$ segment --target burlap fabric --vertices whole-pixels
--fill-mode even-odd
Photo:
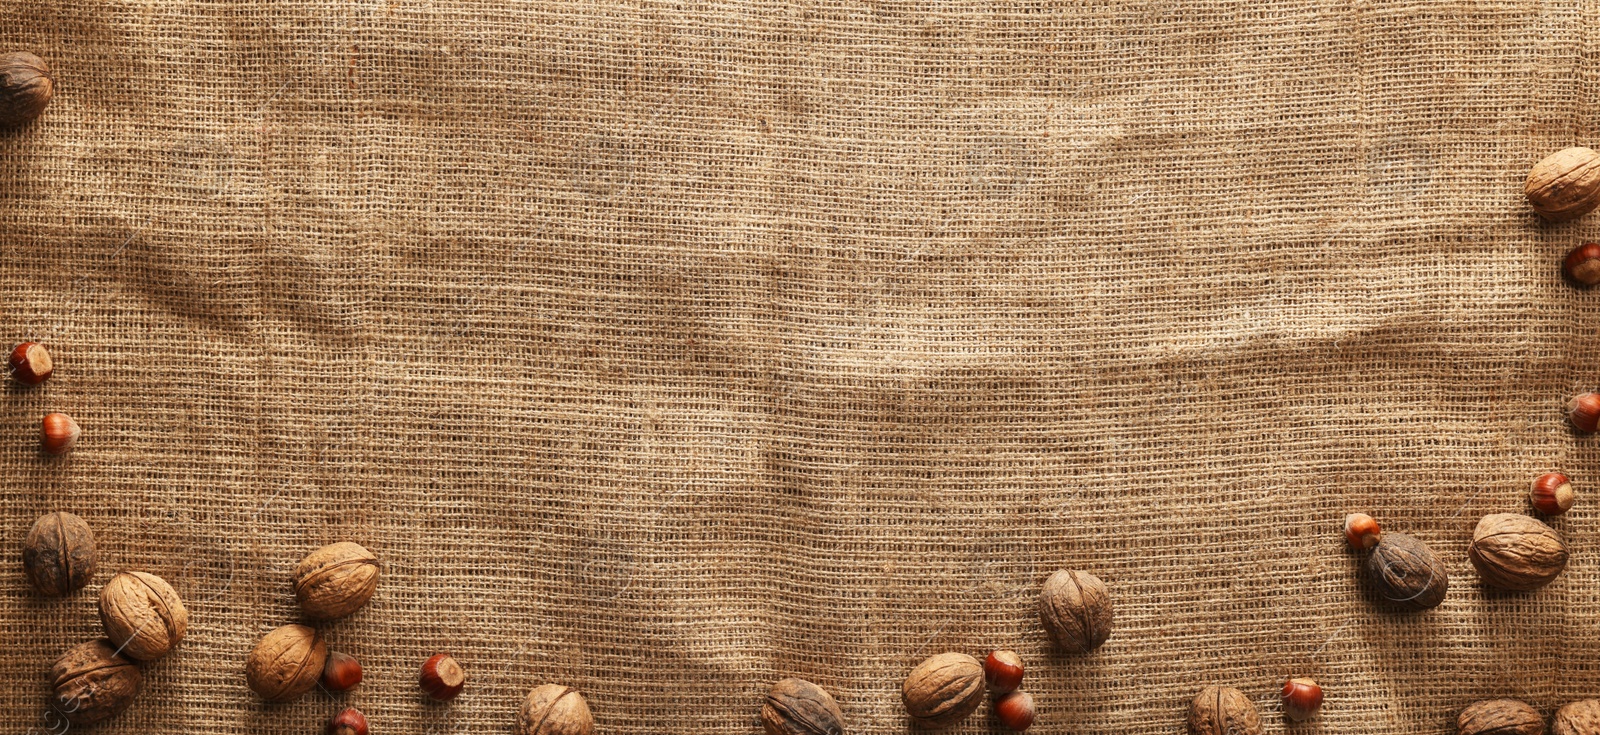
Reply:
[[[1202,685],[1233,684],[1260,702],[1277,733],[1276,690],[1288,675],[1315,676],[1328,690],[1321,722],[1295,732],[1444,733],[1468,701],[1510,695],[1544,710],[1600,692],[1600,515],[1589,493],[1558,526],[1574,548],[1571,568],[1544,592],[1502,597],[1481,591],[1464,552],[1478,516],[1523,509],[1529,480],[1557,467],[1594,490],[1595,446],[1562,423],[1564,398],[1597,380],[1599,297],[1562,284],[1554,265],[1598,220],[1544,227],[1519,200],[1522,177],[1548,151],[1595,139],[1597,2],[800,2],[168,2],[27,0],[0,5],[3,47],[35,50],[56,68],[61,94],[39,125],[0,139],[0,339],[47,341],[60,367],[45,388],[0,395],[4,555],[15,560],[33,518],[56,508],[83,514],[100,534],[102,570],[90,588],[62,602],[39,599],[17,573],[0,576],[0,726],[44,731],[45,667],[67,646],[100,634],[93,597],[114,570],[161,573],[188,599],[194,623],[179,652],[153,666],[140,702],[101,732],[311,733],[342,704],[318,694],[288,706],[264,706],[243,685],[244,657],[266,630],[297,619],[288,577],[296,560],[324,542],[355,539],[380,554],[386,575],[371,606],[325,632],[369,667],[352,702],[384,733],[507,732],[522,695],[539,682],[571,683],[587,694],[603,733],[751,733],[767,685],[796,674],[835,693],[855,733],[903,733],[899,681],[929,653],[1013,647],[1025,657],[1042,733],[1173,733]],[[1411,617],[1378,612],[1362,594],[1339,524],[1355,508],[1432,544],[1457,575],[1443,607]],[[1111,642],[1091,657],[1051,653],[1033,607],[1038,583],[1060,566],[1094,570],[1113,588],[1118,620]],[[469,667],[469,691],[448,708],[419,701],[415,668],[442,649]],[[40,414],[69,411],[85,430],[76,454],[46,461],[35,450]],[[987,707],[956,732],[990,732]]]

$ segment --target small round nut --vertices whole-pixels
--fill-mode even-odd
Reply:
[[[251,653],[246,664],[246,677],[249,688],[269,702],[287,702],[297,699],[314,688],[326,664],[327,646],[314,629],[303,625],[285,625],[266,634]]]
[[[1532,169],[1525,183],[1524,193],[1531,207],[1547,220],[1554,222],[1568,221],[1588,213],[1600,204],[1600,154],[1586,147],[1571,147],[1556,152],[1539,161]]]
[[[341,693],[349,691],[358,686],[363,679],[364,669],[356,658],[342,652],[329,652],[319,679],[320,684],[331,693]]]
[[[1468,552],[1469,558],[1485,582],[1492,586],[1511,591],[1534,591],[1550,583],[1563,571],[1570,555],[1563,539],[1554,529],[1531,517],[1518,514],[1499,513],[1485,516],[1476,527]]]
[[[1363,513],[1351,513],[1345,518],[1344,532],[1347,542],[1355,550],[1366,550],[1375,547],[1381,539],[1381,530],[1376,520],[1370,515]]]
[[[465,671],[454,658],[446,654],[441,653],[432,656],[424,662],[419,675],[419,686],[434,701],[450,701],[460,694],[466,681]]]
[[[1321,687],[1314,680],[1307,678],[1294,678],[1287,681],[1282,690],[1282,697],[1285,715],[1292,720],[1298,722],[1310,719],[1319,711],[1323,701],[1323,693]]]
[[[1569,703],[1560,708],[1552,718],[1550,726],[1551,735],[1594,735],[1600,732],[1600,700],[1588,699]]]
[[[1022,732],[1028,729],[1035,719],[1035,710],[1032,696],[1024,691],[1015,691],[1004,695],[995,702],[994,711],[997,718],[1009,729],[1016,732]]]
[[[1056,572],[1046,580],[1041,590],[1039,605],[1041,619],[1048,634],[1059,647],[1069,652],[1088,653],[1102,645],[1111,635],[1113,612],[1112,601],[1104,582],[1089,572],[1062,569]]]
[[[108,638],[128,657],[147,662],[161,658],[177,646],[186,633],[189,614],[175,590],[163,578],[145,572],[124,572],[116,575],[102,588],[99,600],[100,617]]]
[[[327,620],[345,617],[359,610],[374,595],[379,575],[376,557],[361,545],[350,542],[338,542],[321,548],[313,552],[300,562],[295,572],[293,585],[299,604],[308,617],[317,620]]]
[[[354,708],[347,708],[334,716],[329,722],[326,728],[326,735],[368,735],[368,722],[363,713]]]
[[[1575,283],[1585,286],[1593,286],[1600,282],[1600,243],[1586,242],[1571,250],[1563,262],[1563,273]]]
[[[844,735],[843,716],[835,699],[819,686],[804,679],[788,678],[779,681],[770,689],[760,713],[760,718],[766,735]]]
[[[1574,429],[1586,433],[1594,433],[1600,426],[1600,395],[1592,392],[1586,392],[1573,397],[1569,403],[1568,408],[1569,420]]]
[[[64,596],[86,586],[96,571],[96,543],[91,529],[81,517],[67,512],[57,512],[44,515],[37,520],[25,539],[23,550],[24,575],[41,594],[54,597]]]
[[[54,94],[54,79],[48,65],[36,55],[26,52],[12,52],[0,56],[0,128],[14,128],[23,126],[37,118],[49,104]]]
[[[998,650],[990,652],[984,662],[985,678],[990,690],[998,694],[1004,694],[1016,690],[1020,685],[1024,675],[1024,666],[1018,654],[1009,650]]]
[[[49,379],[53,372],[53,361],[50,354],[43,345],[33,342],[25,342],[16,346],[10,356],[9,362],[12,378],[22,385],[30,387],[39,385]]]
[[[1551,516],[1561,515],[1567,512],[1575,503],[1575,492],[1568,477],[1558,471],[1539,476],[1534,482],[1530,494],[1530,503],[1541,513]]]
[[[71,451],[81,434],[81,429],[71,417],[63,413],[51,413],[44,416],[41,422],[41,449],[44,453],[55,456],[64,454]]]
[[[942,653],[926,659],[911,671],[902,685],[902,700],[908,714],[915,723],[930,729],[941,729],[952,726],[970,716],[982,702],[985,690],[985,679],[982,665],[972,656],[959,653]]]
[[[1239,690],[1229,687],[1207,686],[1191,701],[1187,721],[1190,735],[1261,735],[1263,731],[1259,712],[1254,703]]]
[[[1442,603],[1448,591],[1449,579],[1447,567],[1424,543],[1406,534],[1389,533],[1384,535],[1365,562],[1366,574],[1380,596],[1406,610],[1417,611],[1430,609]]]
[[[1457,719],[1458,735],[1544,735],[1544,721],[1538,711],[1528,704],[1515,700],[1502,699],[1477,702],[1460,711]]]
[[[593,735],[594,720],[585,700],[577,690],[566,686],[548,684],[532,689],[519,710],[515,730],[516,735]]]
[[[124,711],[133,701],[142,687],[142,673],[133,662],[119,655],[108,640],[96,640],[79,645],[65,652],[51,667],[50,674],[53,697],[52,706],[72,725],[88,725],[102,721]]]

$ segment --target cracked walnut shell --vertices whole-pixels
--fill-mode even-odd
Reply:
[[[914,722],[927,728],[940,729],[954,725],[972,714],[982,702],[986,686],[983,668],[980,662],[972,656],[959,653],[943,653],[928,658],[911,671],[903,683],[902,698],[905,708]]]
[[[155,661],[170,652],[185,636],[190,615],[175,590],[159,576],[142,572],[124,572],[116,575],[102,588],[99,600],[100,615],[107,637],[128,657],[143,661]]]
[[[1547,525],[1529,516],[1502,513],[1486,515],[1476,527],[1468,552],[1470,560],[1485,582],[1495,587],[1513,591],[1533,591],[1545,586],[1563,571],[1568,561],[1568,551],[1562,537]]]
[[[1457,719],[1458,735],[1544,735],[1544,721],[1539,712],[1528,704],[1515,700],[1501,699],[1481,701],[1468,706],[1460,712]]]
[[[1207,686],[1191,701],[1187,721],[1190,735],[1262,735],[1262,723],[1258,709],[1248,697],[1235,688],[1227,687]]]
[[[515,730],[516,735],[592,735],[594,726],[593,717],[584,699],[576,689],[560,685],[548,684],[532,689],[518,712]]]
[[[364,547],[351,542],[338,542],[318,549],[303,559],[296,568],[293,585],[297,600],[307,616],[317,620],[327,620],[345,617],[357,611],[371,598],[375,590],[379,574],[376,557]]]
[[[269,702],[286,702],[295,700],[311,690],[324,670],[327,656],[326,644],[314,629],[301,625],[285,625],[266,634],[250,654],[246,666],[246,676],[248,687]]]
[[[766,735],[844,735],[843,716],[834,698],[816,684],[797,678],[788,678],[777,682],[768,693],[760,715]]]
[[[1111,632],[1113,611],[1111,598],[1103,582],[1093,574],[1081,571],[1060,570],[1047,579],[1042,588],[1039,600],[1040,618],[1053,641],[1064,650],[1080,653],[1088,653],[1099,647],[1108,639]]]
[[[142,673],[134,663],[118,654],[110,642],[102,639],[81,644],[65,652],[51,667],[50,676],[53,693],[53,707],[72,725],[88,725],[107,719],[125,710],[132,702],[142,687]]]

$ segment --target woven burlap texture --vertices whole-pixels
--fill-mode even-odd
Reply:
[[[1286,676],[1313,676],[1328,690],[1321,720],[1293,732],[1446,733],[1461,706],[1484,697],[1521,697],[1545,711],[1600,692],[1598,451],[1562,422],[1565,398],[1600,381],[1600,295],[1563,284],[1555,264],[1600,221],[1544,226],[1520,200],[1525,172],[1549,151],[1596,140],[1598,2],[1498,2],[636,1],[21,0],[0,5],[0,47],[35,51],[55,68],[60,94],[37,125],[0,138],[0,340],[47,342],[59,369],[42,389],[0,394],[1,553],[15,561],[32,520],[53,509],[79,512],[98,532],[102,568],[89,588],[63,601],[38,598],[17,571],[0,579],[0,727],[45,732],[46,667],[66,647],[99,634],[94,595],[115,570],[150,570],[175,584],[193,617],[179,651],[152,666],[140,701],[100,732],[310,733],[345,702],[362,708],[382,733],[509,732],[521,697],[540,682],[584,691],[603,733],[754,733],[764,690],[782,676],[805,676],[835,694],[854,733],[905,733],[899,682],[930,653],[1015,648],[1026,660],[1041,733],[1174,733],[1203,685],[1231,684],[1262,704],[1268,733],[1287,732],[1275,696]],[[268,707],[244,687],[244,658],[264,632],[297,619],[289,576],[302,555],[331,540],[357,540],[381,556],[385,577],[368,608],[323,630],[368,667],[355,694]],[[1507,596],[1483,592],[1464,554],[1479,516],[1525,510],[1528,482],[1552,468],[1571,472],[1582,497],[1557,526],[1574,550],[1568,571],[1542,592]],[[1430,543],[1456,574],[1445,604],[1419,616],[1376,610],[1338,531],[1353,509]],[[1039,582],[1058,567],[1090,569],[1111,586],[1118,614],[1110,643],[1088,657],[1052,652],[1034,610]],[[421,661],[447,649],[469,669],[468,691],[448,707],[422,703],[414,681]],[[36,452],[39,416],[69,411],[85,430],[74,454],[49,460]],[[954,733],[995,733],[987,705]]]

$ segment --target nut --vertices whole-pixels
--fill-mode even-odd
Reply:
[[[36,55],[26,52],[13,52],[0,56],[0,128],[13,128],[22,126],[37,118],[51,101],[54,93],[54,79],[46,63]]]
[[[1416,611],[1430,609],[1440,604],[1447,594],[1449,581],[1447,568],[1424,543],[1406,534],[1390,533],[1384,535],[1365,561],[1366,574],[1381,597],[1406,609]]]
[[[517,735],[592,735],[594,724],[592,715],[584,699],[577,690],[561,685],[547,684],[531,690],[519,711],[515,731]]]
[[[348,616],[363,606],[373,595],[378,579],[378,568],[375,556],[362,546],[349,542],[339,542],[321,548],[313,552],[300,562],[295,572],[293,585],[297,599],[303,611],[312,619],[327,620]]]
[[[1102,645],[1110,636],[1113,613],[1112,601],[1103,582],[1093,574],[1081,571],[1059,570],[1046,580],[1041,591],[1039,606],[1042,621],[1051,638],[1062,648],[1071,652],[1088,653]]]
[[[368,735],[368,724],[364,714],[354,708],[347,708],[336,715],[330,720],[326,729],[326,735]]]
[[[1469,558],[1485,582],[1493,586],[1512,591],[1533,591],[1545,586],[1564,570],[1569,556],[1565,543],[1558,533],[1540,521],[1524,515],[1502,513],[1486,515],[1477,525],[1468,552]]]
[[[81,432],[80,428],[72,418],[62,413],[53,413],[43,416],[41,430],[41,448],[46,454],[55,455],[64,454],[72,449]]]
[[[329,652],[319,680],[322,686],[329,691],[335,693],[347,692],[359,685],[363,677],[363,668],[356,658],[341,652]]]
[[[1005,726],[1014,731],[1019,732],[1025,731],[1032,723],[1035,717],[1035,711],[1032,697],[1027,692],[1019,691],[1014,691],[998,699],[994,706],[995,715]]]
[[[1590,699],[1572,702],[1560,708],[1552,718],[1550,727],[1551,735],[1593,735],[1600,732],[1600,700]]]
[[[803,679],[789,678],[777,682],[769,691],[759,716],[767,735],[843,735],[844,730],[842,713],[834,698],[817,685]]]
[[[1569,403],[1568,409],[1570,422],[1574,428],[1581,432],[1590,433],[1595,432],[1600,425],[1600,394],[1590,392],[1577,395]]]
[[[142,685],[142,673],[134,663],[118,654],[109,641],[97,640],[78,645],[66,652],[51,666],[50,676],[54,694],[52,705],[68,722],[77,725],[89,725],[109,718],[125,710],[134,700]]]
[[[1566,257],[1563,262],[1563,271],[1566,276],[1573,281],[1584,286],[1593,286],[1600,282],[1600,243],[1586,242],[1573,249]]]
[[[433,656],[426,660],[421,669],[419,680],[419,685],[429,697],[437,701],[448,701],[454,699],[463,689],[466,679],[464,670],[450,655],[440,653]]]
[[[1362,513],[1348,514],[1345,520],[1344,533],[1347,541],[1352,548],[1359,550],[1371,549],[1378,544],[1381,538],[1381,531],[1379,525],[1372,516]]]
[[[1501,699],[1476,702],[1460,712],[1457,719],[1458,735],[1543,735],[1544,729],[1543,718],[1531,705],[1515,700]]]
[[[1575,501],[1575,494],[1569,478],[1561,473],[1553,472],[1542,475],[1535,480],[1530,495],[1530,500],[1535,509],[1544,514],[1552,516],[1564,514],[1572,507]]]
[[[1190,704],[1188,715],[1188,727],[1191,735],[1262,735],[1262,725],[1259,713],[1254,703],[1239,690],[1229,687],[1209,686],[1202,690]]]
[[[96,570],[96,546],[93,534],[87,523],[77,515],[66,512],[55,512],[39,517],[25,539],[22,556],[25,576],[40,593],[49,596],[60,597],[82,588],[90,581]]]
[[[174,589],[159,576],[142,572],[124,572],[116,575],[102,588],[99,600],[100,616],[108,638],[128,657],[144,661],[153,661],[167,654],[180,642],[186,632],[189,619],[188,612]]]
[[[314,629],[301,625],[286,625],[269,632],[257,645],[248,658],[246,666],[246,676],[248,687],[269,702],[288,702],[299,698],[313,688],[325,666],[327,654],[326,644]]]
[[[1019,656],[1015,652],[1008,650],[998,650],[989,653],[984,662],[985,679],[990,689],[997,694],[1010,693],[1019,687],[1024,675],[1024,668]]]
[[[1321,688],[1314,680],[1307,678],[1294,678],[1286,682],[1282,690],[1282,697],[1285,715],[1295,722],[1304,721],[1314,716],[1318,712],[1323,701],[1323,693]]]
[[[1552,154],[1535,164],[1526,180],[1524,194],[1533,209],[1547,220],[1554,222],[1572,220],[1589,212],[1600,204],[1600,155],[1587,147],[1570,147]]]
[[[53,362],[49,353],[40,343],[26,342],[16,346],[10,356],[10,366],[12,377],[19,383],[26,386],[36,386],[46,381],[53,373]]]
[[[983,666],[974,658],[962,653],[942,653],[926,659],[911,671],[902,685],[902,698],[905,708],[914,722],[927,728],[940,729],[953,725],[969,716],[982,703],[985,687]]]

